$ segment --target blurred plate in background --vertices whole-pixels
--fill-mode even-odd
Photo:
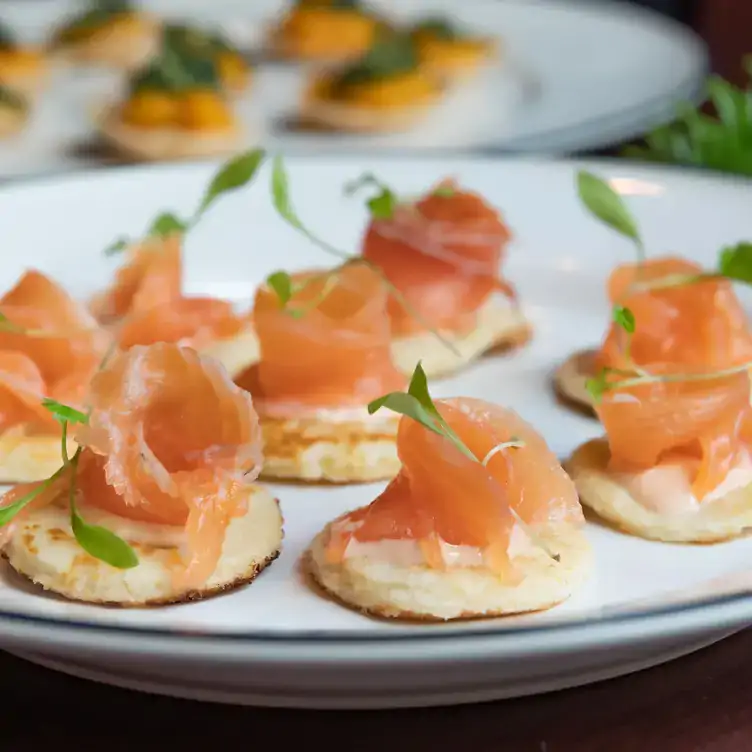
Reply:
[[[505,57],[473,81],[459,85],[423,124],[411,131],[394,135],[363,136],[296,132],[286,124],[294,117],[306,71],[302,66],[260,63],[252,89],[237,105],[253,141],[284,152],[443,150],[503,150],[557,154],[600,148],[633,137],[670,118],[679,102],[697,97],[708,67],[703,44],[688,30],[656,14],[623,3],[571,0],[373,0],[372,5],[399,23],[430,14],[450,14],[469,29],[501,37]],[[118,75],[88,71],[59,71],[37,108],[29,128],[18,137],[0,144],[0,175],[5,177],[90,167],[98,163],[93,153],[84,148],[90,142],[95,108],[115,95],[122,83]],[[258,46],[268,25],[286,6],[278,0],[210,0],[144,0],[135,4],[169,18],[217,25],[250,52]],[[11,0],[0,3],[0,18],[14,27],[21,38],[40,42],[62,18],[86,5],[68,0]]]

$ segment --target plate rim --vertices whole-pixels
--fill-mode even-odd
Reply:
[[[616,629],[638,624],[650,625],[668,616],[682,616],[687,620],[697,621],[702,612],[726,612],[733,623],[752,622],[752,591],[741,590],[716,596],[695,598],[679,603],[628,610],[586,617],[571,617],[510,627],[489,620],[488,627],[459,628],[443,631],[441,627],[390,632],[362,632],[358,630],[316,631],[209,631],[205,628],[180,626],[151,627],[89,621],[84,619],[32,614],[7,609],[0,602],[0,636],[16,631],[15,627],[25,625],[36,630],[50,630],[59,633],[95,634],[125,637],[145,645],[150,640],[186,640],[191,643],[208,645],[218,641],[223,644],[331,645],[396,644],[463,642],[469,640],[534,638],[539,635],[559,635],[597,628]],[[725,185],[739,191],[752,193],[752,179],[723,173],[690,171],[675,165],[659,165],[612,158],[573,159],[565,157],[530,157],[526,155],[454,155],[442,158],[428,153],[410,157],[411,162],[469,166],[481,164],[516,165],[538,169],[553,168],[560,171],[587,168],[657,177],[663,175],[694,185]],[[156,166],[133,165],[35,177],[0,186],[0,201],[14,193],[33,193],[40,188],[56,188],[62,184],[98,182],[104,180],[133,180],[146,173],[180,176],[222,163],[218,160],[201,160],[181,163],[169,163]],[[363,158],[352,155],[315,154],[311,155],[290,155],[288,162],[310,164],[354,162]],[[398,162],[404,166],[405,159],[375,157],[380,162]]]

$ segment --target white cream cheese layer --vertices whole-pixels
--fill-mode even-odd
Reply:
[[[697,499],[692,492],[691,485],[690,468],[680,464],[670,464],[660,465],[640,473],[631,474],[621,473],[612,475],[613,480],[625,488],[635,501],[647,509],[657,513],[670,515],[687,514],[698,511],[702,504],[708,504],[752,483],[752,459],[749,452],[744,452],[722,482],[702,499]]]

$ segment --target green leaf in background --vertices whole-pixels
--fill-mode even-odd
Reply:
[[[286,306],[292,296],[293,287],[290,275],[286,272],[282,271],[278,271],[268,276],[265,283],[275,292],[279,300],[281,307]]]
[[[624,152],[625,156],[647,161],[704,168],[741,175],[752,176],[752,56],[744,58],[743,66],[751,82],[746,88],[740,88],[716,76],[709,78],[706,87],[706,94],[715,111],[715,116],[705,114],[700,109],[687,102],[678,108],[676,120],[655,130],[646,136],[642,145],[628,147]]]
[[[387,33],[378,37],[369,50],[358,60],[351,65],[344,68],[333,83],[333,93],[335,97],[345,93],[350,89],[369,82],[387,79],[409,73],[417,68],[419,64],[419,59],[415,45],[410,35],[402,33]]]
[[[266,156],[266,152],[262,149],[254,149],[241,154],[231,159],[222,166],[209,185],[196,213],[193,224],[220,196],[243,187],[252,181]]]
[[[620,197],[604,180],[586,171],[580,171],[577,176],[578,193],[581,201],[590,212],[597,218],[612,229],[630,239],[635,243],[640,251],[643,246],[637,225]]]
[[[418,22],[413,28],[413,33],[425,32],[438,39],[445,41],[454,41],[462,37],[456,27],[449,18],[436,16],[426,18]]]
[[[725,277],[731,280],[742,282],[748,284],[752,284],[752,243],[747,242],[743,242],[733,247],[724,248],[721,252],[719,262],[719,271]]]

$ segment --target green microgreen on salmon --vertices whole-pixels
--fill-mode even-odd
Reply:
[[[467,458],[486,466],[494,456],[507,450],[524,448],[525,442],[516,437],[510,437],[510,439],[495,446],[481,459],[476,456],[451,427],[443,417],[433,401],[429,391],[427,377],[420,361],[416,366],[406,392],[393,392],[370,402],[367,407],[369,414],[373,414],[384,408],[415,421],[428,430],[442,437],[448,441]],[[552,552],[530,529],[510,505],[510,511],[515,520],[535,544],[554,560],[559,562],[560,556]]]

